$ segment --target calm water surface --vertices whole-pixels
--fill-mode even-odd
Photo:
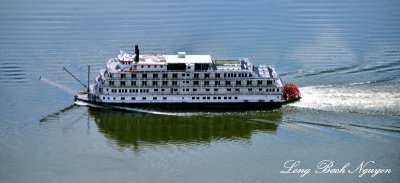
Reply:
[[[0,1],[0,182],[398,182],[400,178],[400,21],[400,2],[395,0],[373,1],[318,1],[262,0],[249,2],[237,1],[157,1],[145,2],[123,1],[53,1],[47,0],[29,1]],[[215,112],[211,111],[197,112],[142,110],[129,108],[122,110],[73,105],[73,93],[83,88],[61,69],[65,66],[79,78],[85,80],[87,64],[92,66],[92,77],[105,65],[107,59],[116,56],[120,50],[132,50],[134,44],[139,44],[143,53],[156,53],[173,54],[179,51],[185,51],[189,54],[212,54],[214,58],[229,58],[252,57],[254,64],[274,64],[284,81],[295,81],[301,88],[303,99],[299,102],[271,111]],[[365,175],[360,178],[358,173],[332,174],[314,174],[317,164],[323,160],[333,160],[335,168],[341,168],[347,163],[351,163],[349,169],[354,170],[361,162],[376,161],[368,168],[383,168],[392,170],[391,174]],[[298,168],[311,169],[310,173],[303,177],[298,174],[280,174],[285,170],[284,163],[289,160],[302,161]],[[39,76],[45,78],[44,83],[38,80]]]

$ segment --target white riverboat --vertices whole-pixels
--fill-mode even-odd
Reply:
[[[156,107],[180,107],[185,108],[189,107],[222,108],[259,109],[276,108],[280,107],[285,100],[283,96],[283,85],[279,76],[273,66],[267,65],[254,66],[247,57],[239,60],[215,60],[209,55],[191,55],[179,51],[177,55],[140,55],[138,46],[136,44],[135,49],[135,53],[130,53],[122,52],[115,58],[110,59],[106,64],[105,68],[101,69],[93,84],[90,85],[88,92],[82,92],[76,95],[75,99],[78,100],[103,105],[134,106],[141,107],[155,106]]]

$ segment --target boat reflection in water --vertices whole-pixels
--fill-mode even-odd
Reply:
[[[135,150],[144,145],[159,144],[191,144],[208,143],[215,140],[220,141],[238,141],[243,140],[247,141],[251,139],[253,133],[261,132],[262,133],[275,133],[281,120],[281,115],[280,111],[267,111],[246,113],[210,114],[209,113],[189,116],[177,116],[159,115],[139,113],[135,113],[111,110],[89,108],[90,115],[94,118],[99,130],[109,139],[115,142],[121,147],[133,147]]]

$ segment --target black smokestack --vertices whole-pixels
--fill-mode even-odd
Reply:
[[[135,56],[134,60],[135,62],[139,62],[139,49],[138,45],[135,45]]]

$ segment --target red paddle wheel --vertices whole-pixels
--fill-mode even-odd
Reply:
[[[283,89],[283,99],[285,99],[287,103],[288,102],[292,102],[300,99],[301,98],[301,94],[299,89],[296,84],[292,83],[285,83]]]

